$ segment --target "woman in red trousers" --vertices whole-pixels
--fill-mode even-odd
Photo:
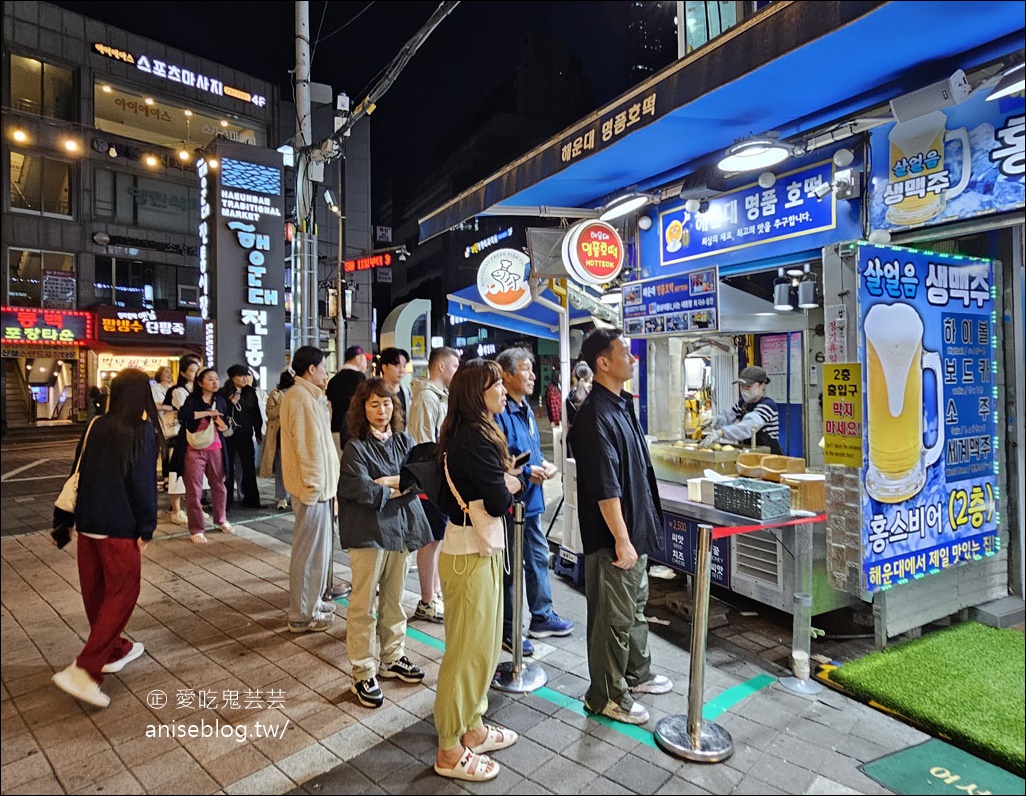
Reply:
[[[77,532],[77,557],[81,591],[90,631],[86,645],[75,661],[52,677],[55,684],[73,697],[98,707],[106,707],[111,699],[100,689],[105,674],[117,672],[144,653],[143,644],[131,642],[122,635],[136,605],[141,583],[141,552],[152,537],[157,522],[156,460],[164,443],[147,373],[126,368],[112,381],[107,414],[95,418],[76,454],[79,476],[78,496],[73,516],[55,508],[55,527],[73,525]]]

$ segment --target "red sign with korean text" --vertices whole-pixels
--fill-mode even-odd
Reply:
[[[622,239],[614,227],[602,221],[587,221],[576,226],[567,233],[566,257],[568,269],[572,277],[585,284],[600,285],[612,281],[620,273],[624,260],[624,247]]]
[[[35,308],[1,307],[2,344],[52,345],[57,344],[77,346],[85,345],[95,338],[92,314],[84,311],[70,311]]]

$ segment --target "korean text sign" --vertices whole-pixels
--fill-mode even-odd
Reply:
[[[2,307],[2,343],[7,344],[22,344],[49,345],[60,344],[78,346],[85,345],[94,338],[92,314],[84,311],[71,311],[43,309]]]
[[[683,204],[673,206],[659,213],[660,247],[660,264],[664,266],[779,240],[801,236],[836,227],[836,203],[832,193],[822,200],[815,198],[814,189],[833,180],[833,163],[828,160],[778,177],[775,185],[765,189],[754,183],[712,198],[704,212],[690,213]]]
[[[996,552],[998,515],[995,455],[996,427],[996,341],[994,329],[993,264],[985,260],[899,248],[858,244],[858,360],[862,370],[863,451],[862,536],[863,590],[871,592]]]
[[[641,337],[665,334],[678,334],[693,331],[707,332],[718,329],[718,269],[714,267],[701,267],[675,276],[625,284],[621,289],[625,333],[629,336]]]
[[[909,120],[875,127],[871,133],[872,167],[869,186],[870,229],[901,230],[1019,209],[1026,203],[1026,114],[1022,93],[986,102],[987,92],[978,92],[963,103]]]

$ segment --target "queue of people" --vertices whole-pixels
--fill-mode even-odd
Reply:
[[[231,367],[223,390],[217,373],[194,357],[182,358],[174,387],[169,370],[156,372],[152,381],[139,371],[124,370],[114,381],[101,435],[81,445],[82,486],[92,485],[102,467],[124,474],[98,491],[130,507],[112,524],[89,496],[72,515],[54,518],[79,529],[79,570],[91,629],[89,641],[77,661],[53,678],[60,688],[90,704],[107,706],[101,679],[142,654],[142,646],[121,636],[138,596],[140,552],[156,525],[157,461],[167,439],[172,450],[166,468],[173,523],[187,524],[192,542],[205,543],[208,526],[232,533],[227,516],[236,488],[233,470],[241,473],[242,506],[257,507],[256,446],[262,442],[260,476],[274,477],[277,509],[293,509],[287,628],[292,633],[324,632],[335,624],[337,605],[331,598],[333,530],[337,515],[341,546],[348,551],[352,582],[345,639],[356,700],[372,710],[385,702],[379,678],[421,683],[426,673],[405,654],[407,616],[401,603],[411,562],[416,557],[421,594],[412,619],[444,623],[446,647],[438,673],[435,706],[438,746],[434,768],[441,777],[471,781],[491,780],[501,768],[489,755],[518,741],[515,731],[486,723],[487,695],[501,650],[533,655],[532,639],[570,635],[575,625],[555,613],[549,576],[549,546],[541,527],[544,483],[560,474],[542,454],[540,433],[529,400],[535,385],[533,354],[523,347],[508,348],[495,359],[461,361],[455,349],[439,348],[429,358],[428,378],[408,389],[403,380],[410,354],[396,347],[381,352],[379,376],[366,378],[367,357],[359,346],[346,350],[346,366],[329,382],[322,350],[301,346],[262,406],[247,366]],[[598,330],[585,340],[566,412],[569,439],[578,455],[580,524],[584,543],[590,687],[585,698],[586,709],[629,724],[644,723],[649,715],[634,696],[669,692],[673,683],[651,669],[644,609],[647,598],[647,555],[657,543],[662,514],[643,435],[623,385],[634,363],[621,330]],[[523,559],[529,620],[526,629],[513,627],[513,579],[508,562],[514,501],[525,504]],[[440,488],[409,481],[404,467],[414,448],[428,447]],[[95,572],[107,555],[124,564],[123,584],[97,582]],[[212,516],[202,511],[207,489]],[[153,468],[133,466],[149,458]]]

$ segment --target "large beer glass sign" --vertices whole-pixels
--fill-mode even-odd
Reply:
[[[924,327],[918,312],[907,303],[875,304],[866,315],[864,324],[866,357],[868,361],[868,386],[866,392],[869,404],[869,459],[865,482],[867,493],[882,503],[899,503],[915,495],[924,487],[927,469],[936,462],[942,452],[944,436],[942,423],[936,423],[933,442],[928,448],[924,446],[925,418],[923,399],[923,372],[928,369],[933,372],[936,386],[942,383],[939,353],[923,351],[922,342]],[[942,417],[942,389],[935,389],[936,409],[930,417]]]
[[[871,592],[997,552],[998,496],[995,459],[996,411],[993,269],[991,261],[907,249],[858,244],[859,361],[865,374],[862,514],[863,589]]]

